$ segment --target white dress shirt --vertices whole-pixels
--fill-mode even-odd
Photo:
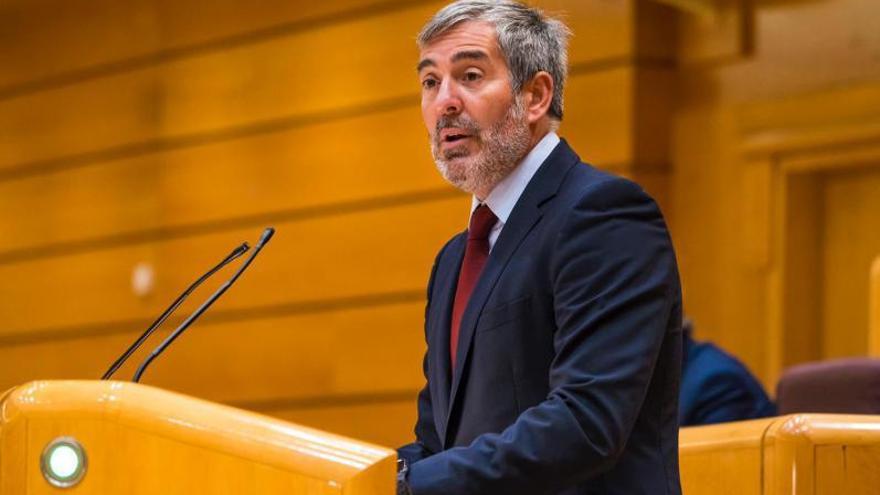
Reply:
[[[489,241],[490,250],[492,249],[519,198],[536,172],[559,142],[560,138],[556,133],[551,131],[542,138],[509,175],[496,185],[484,202],[496,216],[498,220],[490,232]],[[471,214],[479,206],[480,202],[475,195],[472,199]]]

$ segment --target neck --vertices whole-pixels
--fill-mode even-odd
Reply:
[[[531,137],[529,148],[530,152],[551,130],[549,118],[545,117],[530,125]]]

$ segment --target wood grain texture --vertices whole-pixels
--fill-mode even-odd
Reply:
[[[423,302],[416,301],[280,315],[255,316],[239,321],[205,321],[193,326],[149,368],[143,379],[144,383],[215,401],[255,410],[301,407],[307,402],[335,404],[346,397],[357,396],[365,402],[373,395],[415,391],[425,383],[420,366],[425,347],[422,328]],[[117,334],[71,336],[67,338],[0,346],[0,389],[35,379],[97,379],[140,333],[141,326]],[[137,366],[173,327],[169,327],[157,333],[115,376],[121,380],[130,379]]]
[[[877,215],[880,211],[880,162],[876,162],[876,168],[860,169],[823,175],[822,201],[824,208],[821,217],[823,227],[821,240],[822,252],[822,322],[825,330],[823,336],[823,359],[868,355],[870,275],[872,262],[880,251],[880,229],[875,228]]]
[[[870,277],[869,302],[869,330],[868,355],[872,357],[880,357],[880,254],[874,258],[871,267]]]
[[[0,132],[6,139],[0,142],[0,168],[25,169],[51,166],[59,157],[69,158],[102,150],[141,146],[170,137],[218,131],[297,117],[306,118],[383,101],[407,98],[419,101],[414,68],[418,49],[409,41],[441,3],[435,2],[368,16],[361,16],[281,36],[134,69],[0,101]],[[572,40],[571,65],[602,59],[619,59],[631,56],[630,47],[619,42],[627,32],[627,2],[609,9],[595,2],[599,16],[589,17],[578,3],[555,1],[550,6],[575,6],[572,27],[579,32],[595,34]],[[614,27],[624,26],[620,33],[607,39],[593,36],[607,32]],[[380,68],[382,85],[374,83],[376,69]],[[616,17],[612,25],[599,25],[596,21],[607,21]]]
[[[681,428],[679,442],[681,478],[683,493],[694,495],[710,494],[729,495],[767,495],[763,490],[762,466],[763,436],[768,427],[776,419],[763,419],[759,420],[738,422],[715,425]]]
[[[448,187],[434,168],[418,106],[408,105],[363,115],[269,131],[110,160],[98,160],[89,164],[0,183],[0,211],[32,211],[30,216],[0,215],[0,236],[8,240],[0,249],[0,264],[91,249],[106,245],[132,244],[186,233],[239,228],[250,224],[256,228],[273,216],[319,216],[351,204],[350,208],[368,208],[371,203],[428,200]],[[635,115],[631,90],[634,67],[625,67],[572,77],[568,87],[569,111],[561,131],[588,161],[601,165],[625,164],[634,158],[637,149],[628,131]]]
[[[877,455],[880,444],[878,416],[864,415],[838,415],[800,414],[777,418],[768,428],[764,441],[764,493],[772,494],[867,493],[875,493],[877,467],[880,460]]]
[[[831,495],[841,493],[875,493],[880,485],[880,471],[878,467],[880,463],[880,446],[821,446],[816,449],[816,469],[825,475],[819,477],[816,486],[816,495]]]
[[[796,364],[819,360],[824,357],[824,335],[828,334],[828,328],[823,325],[824,287],[827,282],[821,273],[825,265],[822,258],[823,248],[822,236],[823,228],[822,218],[826,210],[826,203],[822,199],[822,180],[811,174],[795,174],[785,178],[785,226],[781,234],[786,246],[783,254],[776,254],[784,274],[785,286],[783,308],[785,325],[782,345],[784,350],[783,369]]]
[[[876,492],[878,466],[880,462],[880,439],[877,435],[880,417],[867,415],[821,415],[803,414],[680,429],[680,455],[683,492],[694,495],[709,494],[803,495],[849,493],[867,494]]]
[[[749,163],[758,158],[775,163],[801,160],[781,141],[825,159],[851,153],[876,137],[876,108],[880,91],[880,67],[872,61],[880,42],[870,20],[876,17],[876,3],[864,0],[842,0],[831,3],[790,3],[774,5],[754,4],[754,50],[748,58],[727,60],[715,66],[679,65],[676,81],[677,105],[673,116],[671,198],[674,222],[673,238],[677,248],[684,287],[686,311],[695,319],[697,337],[714,341],[744,361],[763,381],[766,389],[775,390],[775,380],[783,366],[781,358],[774,358],[771,349],[783,346],[772,330],[786,326],[779,314],[787,288],[781,279],[779,252],[765,250],[785,234],[776,223],[776,197],[763,196],[759,205],[750,204],[739,186],[750,179]],[[772,153],[767,147],[756,157],[748,139],[757,135],[774,142]],[[689,40],[706,45],[701,48],[713,48],[713,39]],[[838,165],[859,163],[859,160],[835,160]],[[860,39],[865,43],[852,47],[851,39]],[[754,215],[770,206],[769,214]],[[770,182],[774,191],[781,186]],[[798,134],[801,140],[787,139]]]
[[[416,391],[409,400],[381,401],[365,401],[359,404],[342,406],[313,406],[294,409],[279,410],[269,409],[261,412],[277,418],[352,438],[392,448],[396,448],[415,440],[414,427],[416,420]]]
[[[246,3],[235,0],[218,0],[209,4],[166,0],[135,0],[122,4],[106,0],[85,0],[76,4],[56,0],[14,1],[4,2],[0,50],[0,57],[4,62],[0,67],[0,97],[8,98],[23,93],[70,84],[109,73],[126,71],[138,66],[155,65],[166,61],[282,36],[353,17],[375,15],[413,5],[424,0],[335,0],[331,2],[292,2],[280,0],[260,0]],[[55,43],[46,43],[45,39],[54,39]]]
[[[398,40],[406,39],[433,10],[433,6],[391,13],[380,19],[359,19],[289,36],[116,74],[0,102],[0,128],[7,139],[0,148],[0,166],[25,167],[57,157],[145,142],[176,135],[214,131],[296,115],[303,116],[370,103],[377,100],[413,95],[415,46]],[[388,84],[365,84],[372,68],[384,66]]]
[[[415,32],[443,2],[410,0],[339,0],[308,5],[273,0],[200,2],[86,0],[75,7],[59,0],[9,1],[0,10],[0,110],[0,312],[0,385],[40,378],[96,378],[137,333],[195,277],[242,240],[254,240],[264,225],[274,225],[279,233],[243,279],[146,374],[145,382],[392,445],[411,437],[414,393],[421,385],[423,290],[434,255],[447,239],[466,225],[468,199],[441,181],[431,162],[418,108]],[[586,160],[620,172],[640,155],[639,137],[631,135],[642,103],[636,86],[642,66],[669,62],[639,32],[633,1],[539,0],[538,5],[563,16],[573,30],[564,134]],[[141,296],[132,291],[134,268],[150,268],[156,276]],[[221,280],[209,282],[158,335],[160,339]],[[129,377],[143,352],[119,373]]]
[[[414,207],[395,207],[340,215],[331,222],[324,219],[278,222],[275,226],[278,232],[270,245],[239,282],[214,308],[218,311],[384,292],[407,291],[424,287],[435,254],[451,235],[461,230],[468,211],[468,198],[456,195]],[[0,314],[4,315],[5,324],[0,335],[21,334],[34,330],[149,317],[157,314],[193,280],[244,240],[254,241],[262,229],[246,228],[188,238],[174,239],[0,266],[0,278],[8,281],[0,287]],[[155,267],[155,287],[147,297],[137,297],[131,287],[132,269],[141,262]],[[408,242],[390,242],[400,235],[404,227]],[[383,253],[367,257],[372,261],[365,263],[365,253]],[[218,278],[207,286],[216,287],[222,279]],[[226,277],[230,273],[228,268],[217,277]]]
[[[185,2],[136,0],[123,6],[104,0],[86,0],[73,7],[59,0],[44,0],[39,2],[11,1],[5,3],[0,40],[10,40],[0,48],[0,58],[6,62],[0,69],[0,98],[9,98],[23,94],[76,83],[88,79],[185,58],[207,52],[223,50],[360,18],[373,17],[423,4],[443,5],[429,0],[338,0],[308,4],[271,0],[248,2],[225,0],[212,2],[209,9],[197,2]],[[628,17],[632,2],[541,0],[533,3],[552,13],[562,15],[579,34],[574,46],[580,51],[609,55],[629,52],[633,27]],[[49,37],[59,42],[49,45],[43,41]]]
[[[17,389],[6,397],[2,408],[10,414],[3,417],[3,429],[27,428],[26,441],[4,445],[3,456],[24,457],[29,465],[37,465],[41,452],[50,441],[62,435],[73,436],[87,450],[89,470],[75,490],[82,493],[239,493],[255,489],[272,493],[288,491],[327,494],[379,495],[393,493],[396,454],[392,450],[252,413],[128,382],[63,382],[32,382]],[[45,482],[39,470],[33,468],[11,473],[18,486],[4,485],[5,493],[54,493],[58,490]]]
[[[772,206],[773,218],[769,229],[748,229],[758,244],[772,246],[767,265],[763,268],[767,291],[768,350],[765,354],[765,382],[772,386],[784,367],[819,359],[863,355],[867,353],[867,276],[872,258],[880,247],[869,226],[880,210],[873,200],[880,188],[875,179],[880,158],[880,151],[875,142],[880,132],[876,118],[863,107],[864,102],[876,97],[877,91],[870,88],[856,87],[848,90],[835,89],[827,92],[750,105],[743,110],[744,128],[753,129],[744,141],[750,169],[760,168],[771,178],[762,192]],[[795,125],[787,112],[795,113],[806,119]],[[819,113],[825,113],[828,119],[814,120]],[[791,100],[801,101],[797,111]]]

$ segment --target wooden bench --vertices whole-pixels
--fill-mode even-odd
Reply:
[[[844,494],[848,495],[880,493],[880,416],[861,415],[796,414],[786,416],[706,426],[682,428],[680,434],[680,458],[683,492],[688,495],[833,495]]]

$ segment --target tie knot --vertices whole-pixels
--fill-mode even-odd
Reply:
[[[484,204],[480,204],[473,213],[471,219],[468,234],[468,239],[481,240],[488,239],[490,231],[496,222],[497,218],[488,206]]]

